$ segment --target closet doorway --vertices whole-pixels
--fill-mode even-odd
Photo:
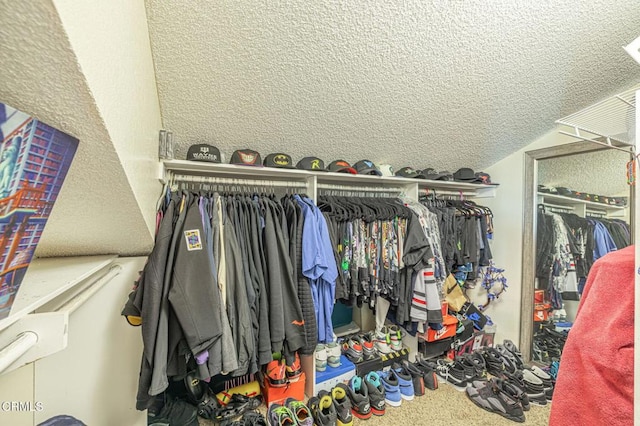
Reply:
[[[576,222],[584,227],[597,221],[611,225],[624,227],[623,223],[628,224],[628,243],[633,243],[635,207],[633,188],[626,183],[625,166],[633,157],[631,147],[624,147],[628,152],[612,149],[587,141],[582,141],[531,151],[525,152],[524,222],[520,346],[525,361],[544,362],[539,356],[558,358],[557,347],[547,349],[537,333],[546,325],[569,324],[574,320],[579,298],[579,275],[585,276],[593,257],[586,255],[585,249],[593,250],[593,246],[585,247],[586,238],[580,239],[582,247],[581,271],[562,272],[570,277],[568,287],[563,287],[564,293],[549,292],[550,277],[540,272],[548,269],[540,261],[542,241],[539,237],[553,222],[552,218]],[[610,184],[603,184],[602,179],[610,179]],[[545,298],[536,301],[536,296]]]

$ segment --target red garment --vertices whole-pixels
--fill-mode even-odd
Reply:
[[[563,351],[550,414],[550,426],[590,425],[625,426],[633,425],[633,390],[634,310],[634,246],[610,253],[597,261],[592,267],[587,280],[576,318]]]

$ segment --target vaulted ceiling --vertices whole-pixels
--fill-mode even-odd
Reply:
[[[552,129],[554,120],[623,90],[640,79],[640,66],[621,48],[640,35],[640,3],[578,0],[429,1],[409,0],[402,2],[355,1],[351,2],[264,1],[246,2],[173,2],[146,0],[149,29],[164,126],[175,133],[178,157],[183,159],[189,144],[205,142],[218,146],[228,159],[235,148],[252,148],[264,154],[283,151],[297,159],[312,154],[329,161],[339,158],[354,161],[365,158],[394,165],[454,169],[465,165],[477,169],[491,165]]]

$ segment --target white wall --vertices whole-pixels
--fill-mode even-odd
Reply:
[[[94,1],[53,0],[70,42],[128,178],[146,222],[151,231],[155,225],[155,203],[160,191],[157,175],[158,132],[162,125],[144,2],[126,0]]]
[[[138,426],[146,425],[146,413],[134,410],[142,349],[141,328],[130,326],[119,313],[146,259],[142,257],[116,259],[115,263],[122,266],[121,272],[74,312],[69,317],[68,347],[62,351],[27,365],[0,377],[0,401],[24,401],[42,404],[42,411],[24,412],[6,412],[0,409],[0,425],[25,426],[38,424],[56,415],[71,415],[92,426],[111,426],[115,425]]]
[[[531,242],[523,242],[523,202],[524,180],[524,153],[528,151],[576,141],[575,140],[551,131],[529,145],[486,169],[485,172],[489,173],[493,182],[500,184],[496,198],[480,200],[480,204],[488,206],[493,211],[495,232],[491,247],[494,260],[497,267],[505,269],[504,275],[507,279],[508,289],[498,300],[491,303],[485,312],[497,324],[496,341],[502,343],[502,339],[509,339],[518,345],[520,334],[520,312],[522,261],[522,246]],[[486,302],[486,291],[478,284],[475,290],[469,292],[475,302],[482,303]]]

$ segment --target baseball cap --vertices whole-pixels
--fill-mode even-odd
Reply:
[[[420,172],[410,167],[403,167],[394,174],[397,176],[407,178],[415,178],[426,179],[426,176],[424,175]]]
[[[230,164],[248,165],[257,166],[261,166],[262,162],[260,154],[256,151],[248,149],[235,150],[231,157]]]
[[[382,164],[378,166],[378,168],[383,176],[386,177],[393,177],[394,175],[394,171],[393,167],[389,164]]]
[[[474,183],[478,182],[478,178],[476,177],[475,173],[472,169],[468,168],[459,168],[453,175],[455,181],[465,182],[470,183]]]
[[[305,170],[318,171],[327,171],[325,167],[324,161],[316,157],[310,156],[312,157],[305,157],[296,164],[296,168]]]
[[[426,168],[421,171],[422,175],[424,175],[426,179],[433,180],[439,180],[448,181],[453,180],[453,174],[448,171],[444,171],[438,172],[432,168]]]
[[[189,147],[187,154],[186,159],[192,161],[200,161],[217,163],[221,163],[221,156],[220,152],[218,148],[208,144],[194,144]]]
[[[337,172],[346,173],[357,174],[357,171],[347,162],[343,160],[335,160],[328,165],[327,170],[333,172]]]
[[[477,179],[478,182],[484,184],[491,184],[491,178],[489,174],[482,172],[476,172],[475,175]]]
[[[291,156],[287,154],[281,153],[272,153],[267,155],[264,160],[263,165],[267,167],[282,168],[296,168],[293,164]]]
[[[357,170],[358,174],[362,174],[382,176],[382,173],[374,163],[369,160],[361,160],[355,163],[353,167]]]

